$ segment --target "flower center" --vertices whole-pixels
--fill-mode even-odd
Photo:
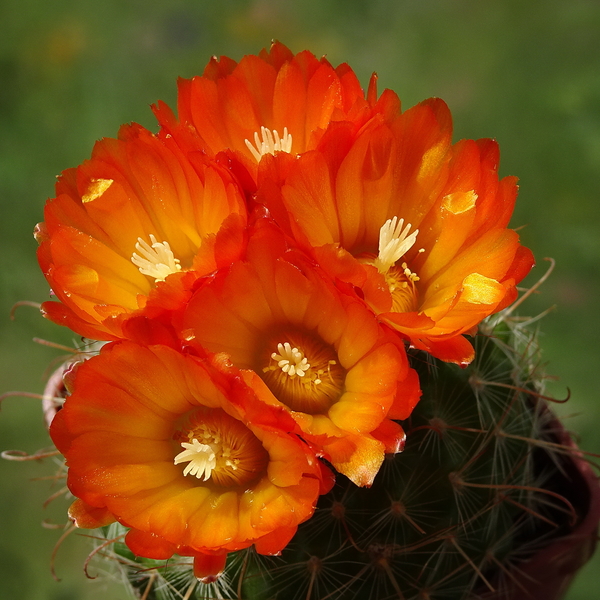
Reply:
[[[292,135],[288,133],[287,126],[283,130],[283,136],[281,139],[277,130],[272,130],[261,126],[261,130],[262,142],[257,132],[254,133],[254,145],[247,138],[244,142],[258,163],[265,154],[274,154],[279,151],[290,153],[292,146]]]
[[[135,247],[138,253],[134,252],[132,255],[131,260],[141,273],[154,278],[155,282],[164,281],[168,275],[175,273],[181,270],[180,260],[175,257],[168,242],[158,242],[153,234],[149,234],[151,245],[139,237]]]
[[[174,464],[188,463],[183,471],[183,476],[192,475],[205,482],[209,481],[218,486],[228,487],[246,484],[264,474],[269,458],[260,441],[248,427],[221,409],[201,407],[192,414],[183,430],[176,432],[174,437],[184,449],[174,457]]]
[[[384,275],[385,280],[388,286],[392,299],[392,303],[391,312],[409,312],[417,310],[417,292],[415,288],[415,283],[419,281],[419,277],[409,269],[406,262],[402,262],[401,267],[392,266]]]
[[[271,358],[277,361],[277,366],[285,373],[292,378],[298,376],[303,378],[311,367],[307,359],[301,351],[296,348],[292,348],[289,342],[277,344],[277,352],[271,353]],[[313,383],[320,384],[322,380],[313,378]],[[275,367],[267,367],[267,369],[275,369]]]
[[[402,262],[400,267],[395,264],[415,245],[419,229],[410,233],[412,226],[409,222],[404,226],[404,219],[398,219],[395,215],[392,219],[388,219],[380,229],[378,255],[359,258],[361,262],[375,266],[384,278],[392,298],[391,312],[409,312],[417,309],[417,290],[415,285],[420,279],[418,275],[411,270],[406,262]],[[422,247],[418,252],[425,252]]]
[[[342,392],[345,374],[343,369],[338,363],[334,348],[311,336],[300,332],[284,332],[277,335],[285,341],[275,342],[276,336],[265,346],[264,358],[258,371],[278,400],[292,410],[313,414],[325,414],[331,405],[338,400]],[[270,351],[273,347],[277,351]]]

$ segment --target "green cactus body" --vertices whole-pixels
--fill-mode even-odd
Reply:
[[[552,449],[552,416],[540,396],[541,378],[536,372],[537,348],[534,337],[496,318],[496,326],[485,322],[475,340],[477,358],[467,369],[442,362],[418,351],[411,354],[412,365],[418,370],[424,395],[405,427],[408,438],[404,452],[387,458],[371,489],[359,488],[340,475],[332,492],[321,498],[315,516],[300,526],[297,535],[279,557],[261,557],[251,549],[231,554],[224,574],[213,584],[201,584],[193,578],[189,558],[164,562],[135,558],[123,543],[116,541],[112,550],[126,567],[129,580],[144,600],[235,598],[251,600],[402,599],[409,600],[453,600],[484,597],[502,598],[502,589],[514,580],[514,568],[548,538],[558,536],[575,517],[573,505],[560,495],[561,456]],[[105,532],[109,540],[124,530],[115,524]]]

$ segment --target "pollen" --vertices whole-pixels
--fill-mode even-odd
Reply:
[[[198,441],[195,437],[191,443],[182,442],[181,446],[185,449],[174,458],[175,465],[185,462],[189,462],[183,472],[184,476],[189,475],[195,476],[199,479],[206,481],[210,478],[212,471],[216,468],[217,462],[217,453],[220,449],[215,447],[215,444],[204,444]]]
[[[258,163],[265,154],[274,154],[279,151],[290,153],[292,146],[292,135],[288,133],[287,127],[284,127],[282,137],[280,137],[277,130],[271,130],[265,127],[261,127],[261,131],[262,141],[259,137],[258,131],[254,133],[254,144],[246,138],[244,142]]]
[[[412,226],[409,222],[404,227],[404,219],[398,219],[395,215],[392,219],[388,219],[380,229],[379,242],[379,252],[373,264],[376,266],[380,273],[385,274],[415,243],[419,230],[409,233]]]
[[[180,260],[175,257],[168,242],[158,242],[154,235],[150,234],[151,246],[139,236],[135,247],[137,251],[132,254],[131,260],[141,273],[154,278],[156,282],[164,281],[168,275],[175,273],[181,270]]]

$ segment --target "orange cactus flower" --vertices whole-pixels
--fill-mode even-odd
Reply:
[[[54,443],[67,459],[69,488],[77,498],[70,510],[71,517],[79,527],[97,527],[117,520],[130,529],[125,541],[134,553],[150,558],[166,559],[175,553],[195,557],[195,574],[203,579],[215,576],[223,569],[227,552],[255,545],[257,552],[272,555],[284,549],[300,523],[311,517],[319,494],[327,492],[333,483],[332,475],[303,441],[288,431],[293,424],[287,411],[262,403],[233,368],[217,364],[211,365],[165,346],[142,346],[126,341],[105,346],[99,355],[81,364],[66,380],[71,393],[49,429]]]
[[[215,163],[195,161],[194,166],[168,135],[160,138],[138,125],[121,127],[118,139],[104,139],[96,144],[91,160],[62,174],[56,186],[56,198],[49,200],[45,209],[45,222],[37,226],[36,237],[40,244],[38,256],[41,267],[59,302],[47,302],[42,306],[45,316],[87,337],[106,340],[128,337],[123,330],[126,321],[133,316],[151,316],[157,329],[161,312],[184,301],[192,280],[236,259],[241,249],[246,217],[245,197],[230,172]]]
[[[321,140],[320,146],[292,161],[282,155],[272,156],[260,163],[258,200],[266,205],[277,222],[337,280],[360,288],[360,294],[380,319],[408,338],[413,345],[447,361],[466,364],[473,359],[473,348],[462,334],[471,332],[481,320],[505,307],[516,298],[516,284],[528,273],[534,262],[530,251],[520,245],[518,235],[507,227],[518,192],[515,177],[498,178],[499,149],[493,140],[467,140],[451,145],[452,121],[446,104],[434,98],[417,105],[388,122],[373,118],[348,144],[347,135],[331,129]]]
[[[268,51],[264,49],[257,55],[246,55],[239,63],[227,57],[213,58],[206,67],[202,76],[179,80],[178,93],[179,122],[165,103],[159,103],[154,109],[162,128],[181,142],[195,146],[212,156],[223,150],[230,150],[237,156],[250,174],[254,175],[262,156],[279,152],[298,154],[314,148],[330,124],[347,122],[356,130],[375,114],[393,115],[399,110],[399,101],[396,95],[388,89],[378,100],[376,92],[376,75],[372,77],[369,92],[366,97],[355,74],[346,63],[335,68],[324,58],[319,59],[306,50],[295,55],[281,43],[275,41]]]
[[[378,323],[373,314],[358,300],[339,292],[314,265],[310,264],[298,251],[288,250],[284,239],[268,219],[262,219],[249,237],[247,258],[218,273],[195,292],[183,314],[181,328],[183,337],[196,348],[227,355],[235,366],[244,370],[246,380],[266,404],[287,408],[298,425],[300,434],[326,457],[336,469],[360,486],[371,485],[385,454],[401,451],[404,441],[404,431],[392,419],[407,419],[420,396],[417,374],[409,367],[403,343],[395,333]]]

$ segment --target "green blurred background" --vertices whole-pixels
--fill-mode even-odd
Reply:
[[[558,378],[548,383],[550,391],[561,397],[570,386],[574,398],[559,409],[568,428],[577,431],[584,448],[600,453],[598,385],[600,316],[598,312],[600,239],[600,2],[596,0],[289,0],[222,0],[215,2],[172,0],[0,0],[0,390],[42,391],[44,373],[61,352],[31,342],[34,336],[70,345],[76,336],[41,319],[34,308],[20,307],[13,322],[9,317],[10,307],[19,300],[44,301],[49,290],[36,265],[32,227],[41,220],[44,200],[53,194],[54,176],[88,157],[95,139],[115,135],[121,123],[135,121],[155,129],[149,105],[160,98],[175,106],[176,77],[198,75],[211,54],[235,57],[257,52],[276,37],[296,52],[307,48],[337,64],[348,61],[365,84],[372,70],[378,71],[380,86],[397,90],[406,108],[431,95],[445,98],[455,117],[455,138],[497,137],[502,151],[501,173],[519,175],[522,190],[512,224],[540,260],[530,283],[547,268],[542,258],[550,255],[558,261],[554,275],[522,310],[533,315],[554,304],[558,308],[543,320],[543,349],[548,372]],[[60,487],[48,481],[31,481],[52,472],[51,465],[0,461],[0,600],[66,600],[127,597],[119,587],[85,580],[81,566],[88,548],[86,540],[70,537],[58,554],[56,568],[63,582],[57,583],[50,577],[50,554],[60,532],[40,527],[43,520],[62,524],[66,503],[60,498],[44,510],[42,502]],[[0,449],[34,450],[49,445],[37,400],[18,398],[5,400],[0,415]],[[571,600],[592,600],[600,588],[600,559],[594,559],[581,573],[567,597]]]

